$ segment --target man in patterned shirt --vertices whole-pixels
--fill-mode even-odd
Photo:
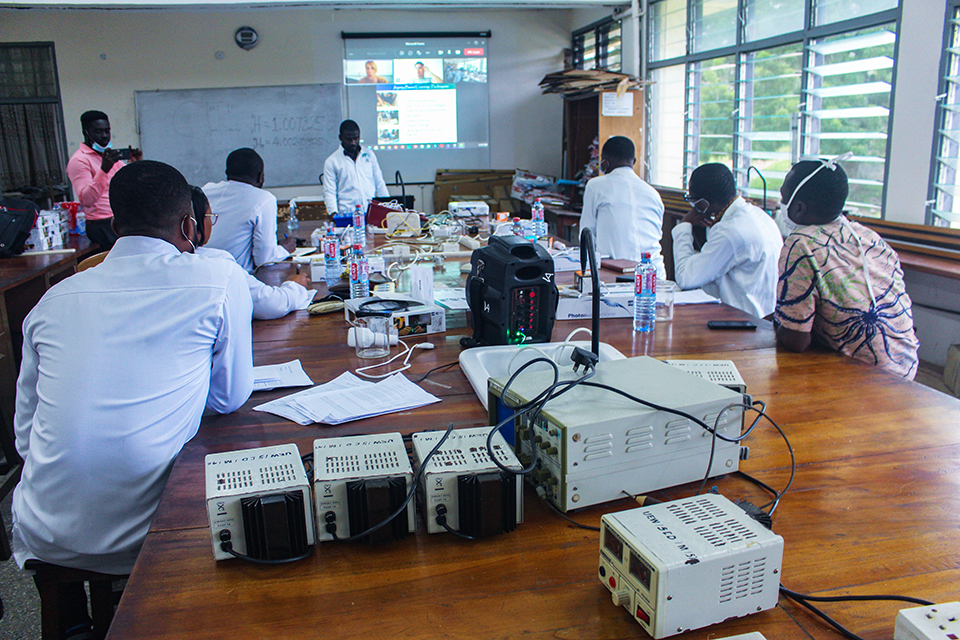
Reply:
[[[914,333],[911,301],[905,290],[901,266],[897,255],[877,233],[841,215],[848,193],[848,182],[844,170],[833,161],[804,161],[795,165],[787,175],[781,188],[781,218],[789,232],[780,255],[775,318],[778,344],[792,351],[804,351],[814,338],[827,347],[910,379],[916,375],[918,342]]]

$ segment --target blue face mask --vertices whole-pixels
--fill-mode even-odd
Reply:
[[[91,146],[93,150],[97,151],[98,153],[102,153],[109,149],[111,149],[113,145],[112,141],[105,146],[103,146],[95,142]]]

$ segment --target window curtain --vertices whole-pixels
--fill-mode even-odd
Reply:
[[[0,104],[0,182],[5,190],[19,190],[26,187],[46,187],[65,184],[66,178],[60,150],[65,147],[59,120],[59,106],[51,103],[35,104]]]

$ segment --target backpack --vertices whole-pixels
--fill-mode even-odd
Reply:
[[[0,258],[19,254],[23,251],[25,242],[29,236],[31,230],[35,224],[39,208],[34,202],[28,200],[9,197],[0,198]]]

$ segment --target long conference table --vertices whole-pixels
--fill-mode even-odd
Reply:
[[[565,523],[525,487],[525,519],[513,532],[470,542],[448,534],[427,534],[421,520],[417,533],[392,544],[322,543],[303,562],[265,567],[236,560],[214,562],[205,506],[204,461],[206,454],[294,442],[305,455],[316,438],[397,431],[406,434],[424,430],[488,425],[487,414],[458,366],[434,373],[420,385],[443,401],[414,410],[333,426],[301,426],[251,407],[297,390],[258,392],[233,415],[205,417],[199,432],[177,458],[157,512],[110,629],[108,639],[293,638],[533,638],[600,639],[648,637],[598,580],[599,534]],[[677,306],[674,321],[658,324],[653,335],[633,334],[630,319],[603,319],[600,338],[628,356],[733,360],[753,397],[766,401],[768,414],[783,427],[796,452],[796,479],[773,516],[773,530],[785,539],[782,584],[795,591],[820,595],[903,594],[938,602],[957,600],[960,582],[960,401],[837,354],[814,350],[799,355],[777,350],[771,324],[758,320],[758,331],[709,331],[709,319],[752,319],[724,305]],[[341,312],[321,317],[298,311],[280,320],[254,322],[254,364],[263,365],[298,359],[317,385],[362,365],[345,341],[347,325]],[[691,639],[721,638],[757,630],[772,639],[837,638],[837,634],[797,605],[782,598],[776,608],[684,634]],[[746,440],[751,453],[740,469],[778,489],[790,476],[790,457],[776,430],[764,424]],[[822,604],[828,613],[866,639],[891,639],[897,611],[909,605],[892,601]],[[465,328],[409,340],[430,340],[437,348],[416,353],[406,374],[413,380],[437,366],[457,361]],[[770,496],[736,473],[709,481],[726,497],[765,504]],[[637,506],[627,498],[568,514],[583,524],[598,526],[602,514]],[[688,497],[696,491],[696,483],[652,493],[660,500]],[[557,321],[553,340],[562,340],[585,321]],[[277,266],[264,279],[278,281],[291,267]]]

